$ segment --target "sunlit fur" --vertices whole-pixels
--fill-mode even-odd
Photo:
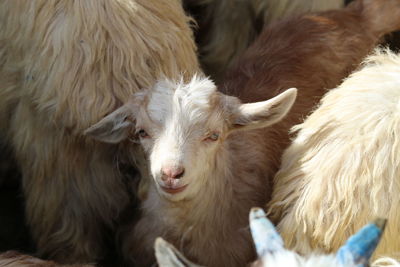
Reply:
[[[257,36],[263,24],[269,24],[285,17],[309,11],[318,11],[339,8],[344,5],[344,0],[236,0],[183,0],[190,6],[199,6],[202,8],[199,16],[200,57],[207,74],[211,75],[213,79],[220,81],[226,70],[245,50]]]
[[[111,229],[121,210],[128,203],[128,194],[116,164],[119,160],[118,147],[98,143],[81,136],[82,131],[122,104],[129,96],[143,88],[151,86],[160,77],[176,78],[182,74],[187,78],[199,70],[192,34],[188,24],[189,18],[185,16],[179,0],[31,0],[27,1],[1,0],[0,7],[0,131],[5,132],[15,152],[23,173],[23,184],[26,200],[26,213],[39,253],[63,261],[90,261],[101,256],[103,252],[103,234],[106,228]]]
[[[363,225],[375,217],[388,217],[388,224],[382,239],[374,255],[400,258],[400,224],[400,159],[398,155],[400,148],[400,56],[388,51],[378,50],[366,59],[361,69],[353,74],[336,89],[331,91],[323,98],[319,107],[301,124],[296,126],[291,130],[299,132],[290,147],[284,152],[281,169],[275,178],[276,184],[274,188],[273,199],[270,205],[271,211],[279,223],[278,227],[288,247],[293,248],[302,253],[307,253],[315,249],[326,251],[335,251],[352,234]]]

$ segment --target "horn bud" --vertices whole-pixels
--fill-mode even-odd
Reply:
[[[347,242],[338,251],[336,256],[339,262],[345,266],[368,266],[369,261],[379,242],[383,233],[386,223],[386,219],[378,218],[372,223],[370,223],[365,226],[355,234],[349,238]]]

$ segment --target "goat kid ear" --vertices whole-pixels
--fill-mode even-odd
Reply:
[[[203,267],[201,266],[193,263],[184,257],[182,253],[176,249],[173,245],[169,243],[160,237],[158,237],[155,242],[155,252],[158,265],[158,266],[163,267]]]
[[[264,211],[260,208],[255,207],[251,209],[249,216],[250,229],[258,256],[261,258],[268,253],[272,254],[281,251],[285,251],[283,240],[277,231],[272,223],[268,219]]]
[[[233,129],[245,129],[245,130],[261,128],[269,126],[279,121],[284,118],[291,108],[295,101],[297,94],[297,88],[292,88],[287,90],[275,97],[271,99],[265,101],[253,103],[244,104],[240,104],[237,108],[233,115],[233,120],[231,121],[233,125]]]
[[[102,142],[114,144],[118,143],[126,139],[129,135],[134,126],[134,116],[136,109],[134,103],[129,102],[122,106],[102,119],[97,123],[93,125],[84,131],[84,134]]]

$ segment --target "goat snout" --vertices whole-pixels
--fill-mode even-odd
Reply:
[[[161,171],[162,171],[162,180],[165,181],[172,178],[173,179],[179,179],[182,177],[183,177],[185,170],[184,168],[179,166],[180,167],[163,167]]]

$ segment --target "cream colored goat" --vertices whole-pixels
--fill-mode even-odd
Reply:
[[[323,98],[319,107],[301,124],[294,127],[292,131],[298,131],[297,136],[283,155],[282,166],[275,178],[273,198],[270,204],[270,210],[287,245],[302,253],[308,253],[313,250],[318,249],[328,252],[334,251],[353,233],[372,218],[379,216],[388,217],[388,225],[382,240],[374,256],[400,257],[400,158],[398,154],[400,150],[400,56],[389,51],[378,50],[366,59],[361,69],[354,73],[337,88],[331,91]]]
[[[96,260],[104,255],[104,232],[112,230],[120,212],[128,203],[128,191],[118,168],[118,162],[125,160],[131,164],[132,157],[120,154],[117,146],[99,143],[82,136],[82,131],[120,106],[129,96],[143,88],[151,87],[159,77],[175,78],[183,74],[188,77],[199,70],[192,33],[188,25],[188,18],[183,11],[179,0],[30,0],[1,0],[0,8],[0,131],[5,134],[12,145],[22,170],[27,219],[40,254],[65,262],[80,261],[84,262]]]

